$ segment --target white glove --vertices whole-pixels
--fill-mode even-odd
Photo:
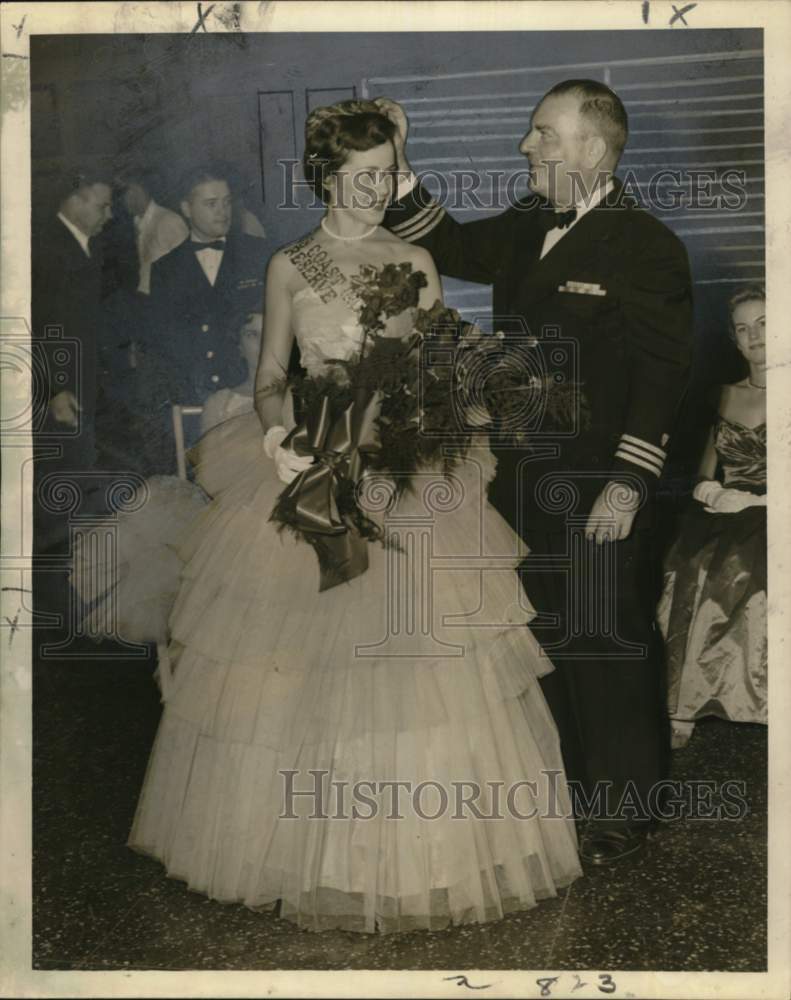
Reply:
[[[300,456],[290,449],[284,449],[281,444],[288,432],[281,426],[276,426],[269,429],[264,436],[264,451],[274,462],[277,475],[281,482],[289,485],[302,472],[311,466],[313,462],[312,456]]]
[[[764,498],[750,492],[734,488],[727,488],[713,481],[708,481],[698,484],[692,496],[704,504],[704,509],[711,513],[734,513],[742,511],[748,507],[765,503]]]
[[[734,513],[742,511],[748,507],[760,504],[762,499],[751,492],[727,487],[716,499],[713,503],[707,506],[704,510],[714,513]]]
[[[59,423],[66,424],[75,428],[78,423],[78,414],[82,409],[77,400],[76,396],[69,390],[62,390],[50,399],[49,406],[52,417]]]
[[[269,428],[264,435],[263,444],[263,448],[265,453],[269,458],[274,459],[275,451],[282,443],[288,432],[284,426],[277,425]]]
[[[705,506],[710,506],[716,499],[718,495],[725,491],[721,483],[714,480],[703,480],[696,485],[693,493],[693,497]]]

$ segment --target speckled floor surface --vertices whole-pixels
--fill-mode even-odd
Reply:
[[[766,732],[763,727],[710,720],[700,725],[690,746],[673,754],[673,779],[745,782],[749,814],[739,821],[685,819],[667,826],[654,836],[645,855],[610,869],[594,868],[559,897],[493,924],[389,936],[303,932],[276,917],[210,901],[166,877],[158,863],[129,851],[125,844],[160,710],[151,664],[109,660],[90,662],[50,661],[35,670],[34,823],[34,968],[72,970],[158,969],[162,970],[555,968],[559,969],[761,971],[766,969]]]

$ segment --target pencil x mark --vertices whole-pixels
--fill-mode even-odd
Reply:
[[[18,625],[21,609],[16,614],[13,620],[6,616],[4,616],[6,622],[7,622],[11,629],[9,636],[9,647],[11,646],[15,634],[18,630]]]
[[[685,6],[679,11],[675,4],[672,4],[674,12],[675,12],[669,23],[671,25],[676,21],[680,19],[684,25],[688,26],[688,23],[684,17],[685,14],[694,9],[697,5],[697,3],[692,3]]]
[[[190,33],[194,34],[201,29],[205,32],[207,32],[205,21],[208,16],[214,8],[214,3],[204,13],[202,9],[202,3],[197,3],[198,20]]]

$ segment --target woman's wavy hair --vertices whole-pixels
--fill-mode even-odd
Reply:
[[[729,299],[727,304],[729,321],[729,336],[732,342],[736,343],[733,316],[737,307],[743,303],[757,301],[766,302],[766,292],[764,284],[755,282],[747,284],[738,288]]]
[[[324,185],[326,180],[341,168],[352,151],[366,151],[393,140],[396,128],[394,124],[371,100],[348,100],[332,105],[315,109],[308,117],[306,124],[306,138],[303,167],[305,177],[317,196],[326,203],[329,194]]]

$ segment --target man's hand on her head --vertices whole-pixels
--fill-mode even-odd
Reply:
[[[397,156],[399,169],[408,169],[405,151],[409,125],[406,113],[401,105],[389,98],[381,97],[374,101],[384,115],[390,119],[396,126],[396,134],[393,138],[393,142]]]

